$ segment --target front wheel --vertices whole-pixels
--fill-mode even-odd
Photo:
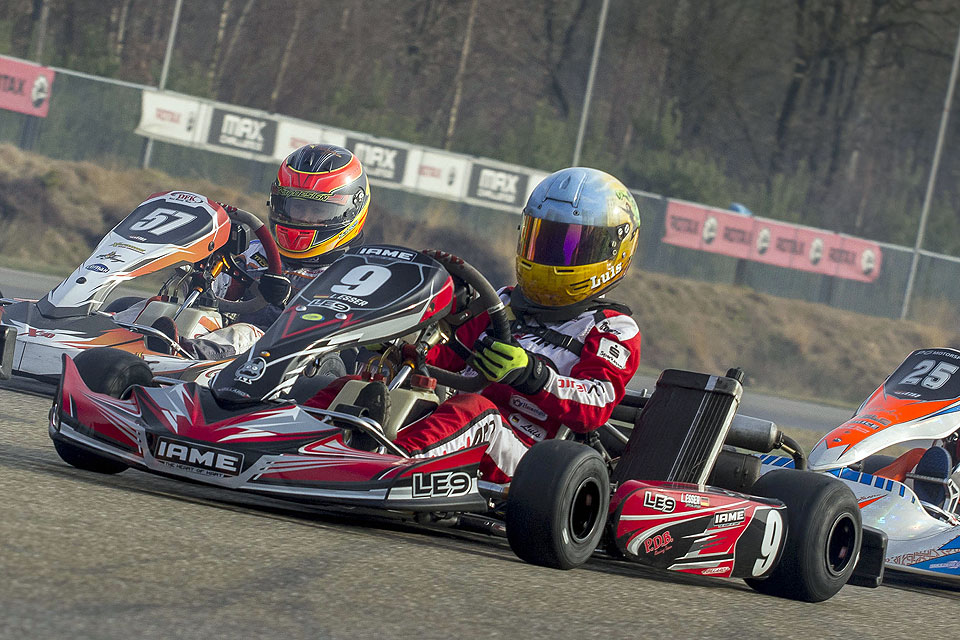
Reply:
[[[571,569],[586,562],[598,545],[604,530],[610,497],[609,477],[604,461],[594,449],[573,441],[551,440],[536,444],[521,459],[510,486],[506,510],[507,536],[511,547],[518,557],[532,564],[562,569]]]
[[[132,385],[149,385],[153,378],[152,372],[143,360],[130,353],[110,348],[93,348],[80,352],[73,361],[81,378],[92,391],[118,398],[126,398]],[[128,468],[126,464],[116,460],[102,456],[65,440],[54,440],[54,446],[62,460],[79,469],[105,474],[116,474]]]
[[[809,602],[823,601],[835,595],[851,577],[858,559],[862,537],[861,515],[855,496],[843,483],[831,476],[802,471],[774,470],[760,477],[751,489],[751,493],[763,497],[775,498],[786,505],[787,535],[779,562],[771,574],[763,579],[746,579],[747,584],[757,592]]]

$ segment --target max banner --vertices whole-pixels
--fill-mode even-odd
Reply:
[[[827,231],[794,225],[762,218],[756,218],[685,202],[668,200],[663,242],[681,247],[709,252],[757,262],[864,282],[873,282],[878,277],[882,260],[882,249],[876,243]]]

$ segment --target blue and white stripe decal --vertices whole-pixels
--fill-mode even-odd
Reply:
[[[899,486],[899,497],[905,497],[906,487],[901,483],[882,477],[855,471],[847,468],[833,469],[824,472],[844,480],[882,489],[889,492]],[[767,465],[784,468],[794,468],[793,458],[769,454],[760,455],[761,462]],[[916,497],[911,495],[911,503],[916,503]],[[960,546],[960,537],[956,543]]]

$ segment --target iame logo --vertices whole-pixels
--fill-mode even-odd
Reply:
[[[242,467],[243,455],[227,451],[194,444],[159,438],[155,455],[158,460],[191,467],[201,472],[205,471],[213,475],[225,475],[234,476],[239,475]]]
[[[416,258],[416,254],[412,251],[383,247],[370,246],[361,248],[357,253],[365,255],[373,255],[397,259],[407,261],[411,261]]]

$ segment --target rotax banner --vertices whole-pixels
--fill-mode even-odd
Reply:
[[[882,249],[876,243],[827,231],[761,218],[757,218],[680,201],[668,200],[663,242],[673,245],[793,269],[865,282],[873,282],[878,277],[882,260]]]
[[[10,110],[38,117],[46,117],[48,113],[50,95],[55,73],[52,69],[0,56],[0,109]]]

